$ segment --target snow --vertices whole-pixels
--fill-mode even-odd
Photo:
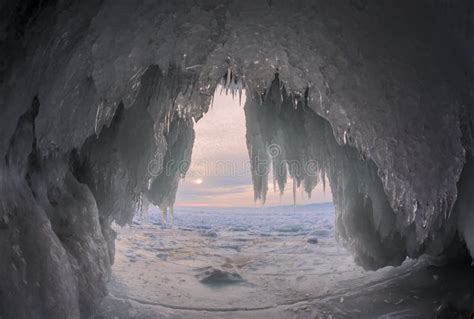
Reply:
[[[118,231],[116,261],[111,289],[112,295],[148,302],[193,308],[243,308],[254,309],[306,299],[308,294],[323,294],[328,289],[335,289],[341,280],[363,276],[364,271],[353,264],[351,256],[336,245],[333,232],[334,206],[328,203],[302,206],[290,206],[255,208],[206,208],[176,207],[175,212],[175,224],[173,229],[163,229],[159,210],[151,209],[148,214],[135,218],[133,225]],[[316,233],[320,234],[317,244],[308,244],[306,239],[315,238]]]
[[[440,267],[430,260],[422,258],[419,262],[407,261],[399,268],[388,267],[374,272],[366,272],[354,264],[352,257],[335,242],[333,231],[334,207],[329,203],[298,206],[255,208],[176,208],[176,223],[173,229],[161,228],[159,211],[152,209],[147,216],[135,219],[134,225],[118,230],[116,263],[113,268],[112,281],[109,286],[110,295],[103,303],[100,318],[132,319],[137,318],[232,318],[236,319],[249,318],[396,318],[400,316],[418,317],[433,314],[453,303],[452,311],[464,311],[474,299],[469,281],[459,285],[459,278],[474,278],[473,270],[462,266],[454,272]],[[434,288],[439,284],[444,286],[442,293]]]
[[[283,206],[250,208],[246,207],[238,208],[210,208],[176,207],[174,211],[174,227],[178,229],[193,230],[246,232],[244,233],[267,236],[290,236],[307,235],[313,232],[319,232],[326,235],[327,238],[334,235],[334,208],[331,203],[300,206]],[[133,220],[135,225],[145,225],[148,223],[158,226],[162,226],[162,214],[155,208],[150,208],[147,214],[142,216],[136,215]],[[270,215],[271,217],[271,223],[267,222]]]

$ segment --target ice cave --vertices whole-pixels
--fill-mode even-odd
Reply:
[[[0,318],[95,318],[474,318],[474,210],[474,173],[472,116],[474,95],[474,2],[470,0],[169,0],[1,0],[0,5],[0,231]],[[191,163],[196,127],[211,116],[217,88],[240,103],[245,125],[245,144],[252,188],[249,200],[263,204],[273,192],[294,198],[300,190],[308,195],[326,186],[334,201],[330,208],[320,207],[317,213],[265,206],[248,216],[249,227],[266,226],[271,218],[306,218],[304,222],[326,221],[330,210],[334,217],[328,225],[331,236],[310,240],[289,236],[254,236],[246,247],[260,258],[271,260],[281,272],[249,280],[245,271],[259,275],[259,264],[231,257],[221,263],[237,271],[203,268],[196,260],[196,282],[162,282],[147,290],[155,301],[148,302],[132,293],[144,294],[146,282],[119,297],[115,271],[120,275],[127,239],[122,237],[121,228],[131,233],[138,217],[150,207],[177,218],[181,238],[172,230],[147,231],[146,224],[134,239],[180,245],[181,252],[202,241],[202,254],[212,258],[214,243],[228,233],[204,232],[201,237],[187,237],[185,226],[218,215],[232,225],[245,213],[226,209],[185,219],[176,209],[177,195]],[[246,282],[213,291],[217,306],[213,308],[199,303],[207,296],[202,290],[210,272],[227,283]],[[159,277],[182,266],[168,262],[162,253],[154,251],[157,264],[144,264],[143,269]],[[294,282],[286,279],[286,266],[301,270]],[[285,252],[296,256],[292,263],[278,257]],[[162,300],[175,296],[174,305]],[[265,240],[280,248],[266,247]],[[290,293],[297,298],[278,297]]]

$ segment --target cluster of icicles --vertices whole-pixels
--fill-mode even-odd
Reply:
[[[325,185],[325,176],[324,167],[317,165],[318,174],[311,176],[304,174],[297,168],[287,165],[283,171],[275,168],[285,161],[297,160],[301,166],[307,163],[308,150],[300,150],[290,158],[286,158],[286,153],[294,153],[293,147],[287,145],[287,139],[283,139],[281,134],[291,135],[293,133],[291,128],[277,120],[278,116],[281,112],[295,112],[294,116],[301,116],[302,114],[296,115],[298,108],[303,107],[305,94],[298,92],[288,93],[282,82],[278,80],[278,72],[274,80],[264,93],[255,95],[257,99],[249,102],[249,107],[254,108],[256,113],[252,115],[246,114],[247,124],[264,131],[269,131],[265,126],[269,125],[278,131],[272,131],[272,136],[262,136],[265,150],[258,150],[259,154],[265,153],[267,164],[273,166],[273,173],[274,189],[279,189],[282,195],[287,178],[290,177],[293,181],[293,200],[296,204],[296,191],[303,184],[306,192],[310,195],[312,190],[320,180]],[[239,104],[242,104],[242,97],[245,93],[246,87],[245,77],[238,72],[236,66],[228,61],[229,66],[217,85],[216,89],[220,89],[220,94],[230,95],[234,98],[239,97]],[[185,92],[179,94],[171,101],[165,111],[162,127],[164,137],[169,132],[171,123],[174,117],[187,118],[189,106],[192,102],[192,89],[188,88]],[[256,119],[261,117],[254,118],[258,112],[277,112],[272,118],[277,121],[273,123],[261,123]],[[140,196],[137,202],[140,214],[146,213],[149,203],[145,196]],[[272,144],[278,144],[283,152],[278,157],[273,156],[267,147]],[[255,189],[256,201],[259,197],[264,204],[267,186],[261,185],[262,189]],[[169,203],[162,207],[164,222],[169,211],[173,220],[173,205]],[[272,101],[278,103],[266,111],[263,105]],[[316,151],[312,151],[313,155],[321,155]],[[277,95],[276,100],[268,96]],[[263,145],[251,140],[248,142]],[[211,106],[213,102],[213,96],[211,96]],[[252,149],[249,149],[249,154],[252,154]],[[268,179],[264,178],[265,185]]]
[[[238,94],[239,100],[239,104],[243,103],[242,102],[242,94],[245,87],[244,77],[238,75],[235,71],[233,67],[229,67],[225,75],[221,79],[219,84],[221,88],[221,95],[224,89],[226,95],[230,93],[233,98]]]
[[[288,92],[279,77],[279,73],[275,73],[275,77],[271,84],[262,94],[254,95],[252,99],[246,102],[246,113],[247,129],[251,131],[248,137],[248,143],[250,158],[252,165],[252,176],[254,184],[255,200],[261,200],[264,204],[268,187],[268,173],[273,172],[273,185],[275,191],[279,190],[281,196],[284,193],[288,178],[293,181],[293,201],[296,205],[296,195],[297,189],[301,189],[310,197],[313,190],[320,181],[325,192],[327,151],[324,139],[326,127],[323,122],[307,105],[308,88],[305,93],[295,91]]]

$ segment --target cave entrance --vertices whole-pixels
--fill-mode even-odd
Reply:
[[[218,86],[211,107],[205,116],[195,124],[195,139],[191,164],[184,180],[180,181],[174,209],[174,226],[164,223],[161,208],[150,206],[146,214],[135,217],[133,226],[120,231],[116,242],[117,250],[111,289],[113,295],[121,295],[126,291],[127,297],[143,303],[158,304],[173,307],[175,312],[197,310],[252,310],[295,302],[311,295],[322,295],[349,271],[360,275],[361,269],[354,269],[352,257],[337,246],[334,236],[334,209],[329,188],[324,193],[321,186],[315,188],[310,199],[302,190],[297,189],[295,206],[291,180],[287,185],[290,190],[281,195],[278,189],[272,190],[272,179],[268,180],[270,190],[264,206],[260,201],[254,202],[254,190],[247,146],[247,130],[245,109],[246,97],[244,93],[241,101]]]
[[[205,116],[194,125],[195,137],[191,163],[185,178],[180,181],[176,201],[176,207],[211,207],[253,206],[253,196],[252,179],[249,164],[246,142],[246,130],[244,108],[246,97],[244,90],[241,98],[234,96],[225,90],[222,86],[218,86],[209,109]]]
[[[290,158],[295,153],[296,162],[305,156],[323,161],[329,157],[312,149],[312,145],[323,146],[345,161],[331,163],[339,166],[341,175],[331,171],[332,182],[343,174],[349,178],[341,181],[353,183],[359,173],[365,177],[372,167],[361,161],[350,161],[358,158],[358,154],[335,141],[328,123],[311,111],[301,109],[302,94],[298,101],[289,101],[293,93],[283,96],[277,76],[265,97],[244,97],[242,103],[217,89],[211,108],[200,121],[194,123],[195,139],[192,161],[185,179],[181,181],[174,207],[174,226],[164,222],[161,208],[150,206],[146,213],[135,217],[133,225],[119,231],[116,243],[116,257],[110,289],[112,297],[105,300],[105,308],[115,319],[124,302],[132,301],[125,306],[134,318],[224,318],[330,318],[344,307],[345,317],[377,317],[385,313],[406,315],[411,306],[416,313],[421,313],[417,298],[405,300],[408,291],[422,287],[427,292],[436,280],[425,281],[426,276],[418,276],[406,286],[391,283],[393,278],[400,278],[411,272],[416,263],[409,261],[398,269],[385,268],[371,274],[356,266],[352,256],[336,244],[336,235],[346,238],[346,243],[360,245],[362,239],[366,241],[365,245],[373,245],[372,236],[367,236],[365,218],[359,223],[338,214],[338,234],[334,229],[334,208],[330,200],[330,191],[322,192],[323,183],[314,189],[315,179],[305,179],[306,175],[300,175],[300,189],[293,188],[295,178],[284,185],[287,190],[280,198],[281,183],[274,182],[276,191],[272,192],[272,181],[268,179],[268,171],[256,176],[251,163],[253,150],[264,150],[273,165],[274,149],[262,147],[271,135],[284,143],[285,157]],[[360,198],[360,189],[351,184],[342,191],[335,185],[335,195]],[[356,208],[365,213],[371,213],[371,198],[363,198]],[[178,141],[180,135],[171,130],[166,137],[168,142]],[[288,167],[287,177],[294,177],[301,167]],[[261,199],[270,187],[265,206],[253,198]],[[308,188],[313,190],[310,201],[303,195]],[[433,303],[427,295],[423,304],[431,307]],[[361,238],[351,237],[351,231],[360,232]],[[172,154],[183,154],[171,146]],[[280,112],[273,112],[273,105],[278,105]],[[317,166],[316,173],[329,166]],[[360,305],[372,305],[366,309],[359,309]],[[285,128],[281,136],[274,132]],[[357,225],[345,234],[345,228]],[[274,117],[274,113],[282,114],[284,118]],[[329,134],[329,139],[319,139],[325,134]],[[367,254],[366,258],[375,259],[373,255]],[[280,121],[279,126],[273,125],[274,121]],[[434,278],[438,278],[439,274],[432,272]],[[260,126],[256,130],[255,119]],[[274,168],[270,166],[270,177]],[[158,187],[160,191],[169,189]],[[359,316],[363,312],[370,315]]]

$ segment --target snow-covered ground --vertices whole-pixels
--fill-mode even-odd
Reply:
[[[132,226],[120,230],[117,239],[116,259],[109,297],[104,301],[103,312],[98,318],[326,318],[420,318],[424,314],[434,313],[436,309],[449,301],[456,305],[454,310],[474,302],[471,285],[474,278],[472,271],[463,267],[455,272],[431,265],[433,261],[407,262],[400,268],[389,267],[375,272],[366,272],[354,264],[351,256],[335,242],[333,229],[334,211],[332,204],[311,204],[313,205],[254,208],[176,208],[173,229],[162,229],[160,212],[152,210],[145,216],[137,216]],[[470,279],[462,284],[454,284],[457,275]]]

